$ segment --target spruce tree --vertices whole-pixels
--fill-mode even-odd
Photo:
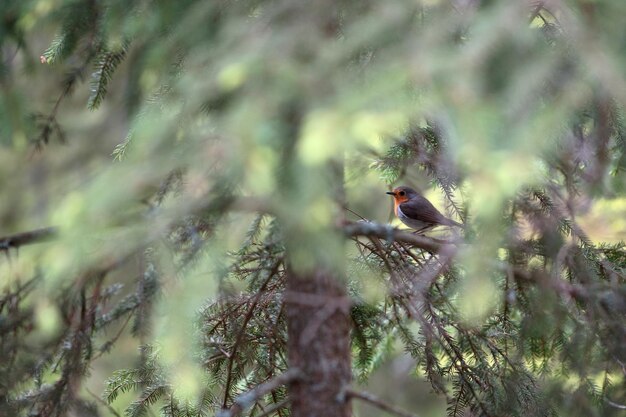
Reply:
[[[11,1],[0,4],[0,75],[1,205],[2,293],[0,300],[0,416],[39,416],[156,415],[177,416],[351,416],[358,401],[397,415],[427,415],[425,409],[408,410],[358,387],[401,349],[414,360],[414,377],[426,379],[435,394],[445,400],[448,416],[618,416],[626,409],[625,244],[617,239],[606,243],[580,221],[583,213],[610,201],[624,205],[626,154],[623,105],[626,99],[623,50],[626,40],[621,1],[572,2],[408,1],[197,1],[158,2],[106,0]],[[464,229],[423,236],[388,225],[388,188],[401,184],[418,186]],[[101,393],[86,387],[98,363],[107,358],[123,362],[109,370]],[[129,342],[137,350],[132,360],[123,357]],[[621,219],[604,216],[617,231]]]

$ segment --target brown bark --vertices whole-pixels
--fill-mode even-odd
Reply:
[[[291,417],[351,417],[351,405],[343,394],[351,380],[350,323],[350,304],[346,294],[345,282],[326,271],[318,270],[308,274],[289,273],[285,296],[288,333],[288,356],[289,366],[300,370],[302,378],[290,383]]]
[[[11,248],[18,248],[24,245],[36,243],[52,239],[57,233],[56,228],[52,227],[29,231],[8,236],[0,237],[0,250],[7,250]]]

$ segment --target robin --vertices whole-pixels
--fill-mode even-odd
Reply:
[[[405,186],[401,186],[386,194],[394,196],[394,212],[399,219],[406,225],[420,232],[426,231],[441,225],[446,226],[455,226],[463,228],[463,225],[442,215],[427,199],[411,188]]]

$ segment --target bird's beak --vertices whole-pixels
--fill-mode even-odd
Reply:
[[[395,193],[393,192],[387,192],[385,193],[391,195],[395,196]]]

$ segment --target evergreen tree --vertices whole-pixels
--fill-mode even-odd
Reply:
[[[415,376],[426,379],[435,393],[446,401],[449,416],[619,416],[626,407],[626,249],[623,241],[604,242],[581,224],[580,214],[608,200],[625,202],[626,137],[623,123],[626,86],[623,75],[626,30],[621,21],[625,7],[620,1],[530,2],[453,1],[230,1],[10,0],[0,4],[0,125],[2,189],[0,248],[4,250],[0,304],[0,416],[116,416],[122,400],[125,415],[206,416],[350,416],[357,400],[397,415],[413,415],[357,387],[401,347],[415,361]],[[435,189],[448,216],[464,224],[464,230],[429,237],[398,230],[382,220],[389,208],[385,187],[402,183]],[[85,386],[98,360],[115,357],[130,334],[138,355],[115,366],[100,393]]]

